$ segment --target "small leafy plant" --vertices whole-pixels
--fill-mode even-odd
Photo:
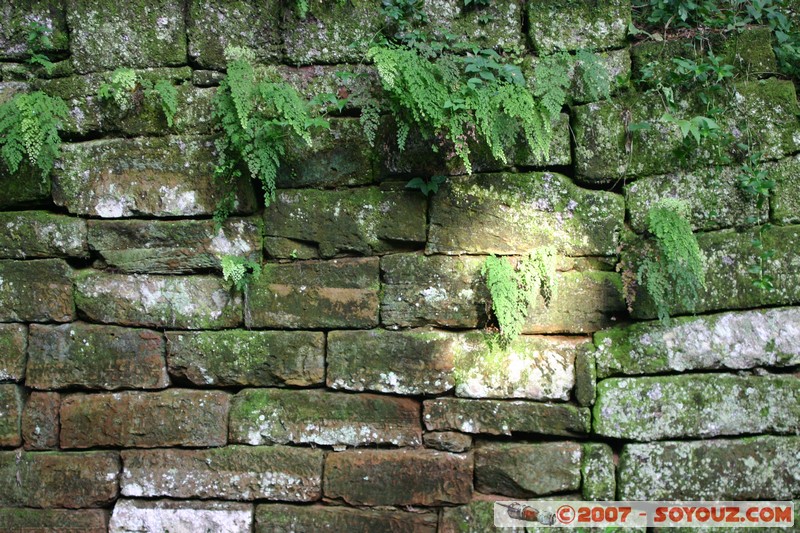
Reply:
[[[138,109],[144,99],[152,99],[159,103],[166,119],[169,127],[173,126],[178,104],[178,96],[177,89],[167,80],[158,80],[154,83],[141,78],[132,68],[119,68],[112,73],[109,81],[101,84],[96,93],[101,100],[111,102],[124,113]]]
[[[669,198],[660,201],[650,208],[647,215],[647,226],[649,234],[652,238],[653,252],[642,260],[637,270],[637,283],[645,288],[655,305],[658,318],[663,322],[669,322],[670,301],[678,302],[689,311],[693,311],[700,290],[705,288],[705,266],[703,257],[689,221],[689,209],[686,202]]]
[[[221,258],[221,263],[224,280],[232,282],[237,290],[243,291],[250,282],[258,280],[262,273],[262,266],[257,262],[251,261],[245,258],[231,255],[226,255]]]
[[[61,140],[58,133],[59,128],[68,116],[68,108],[62,99],[50,96],[40,91],[18,94],[0,106],[0,157],[8,170],[12,174],[17,172],[21,164],[26,158],[32,167],[38,168],[43,179],[49,174],[60,151]]]
[[[429,194],[438,192],[440,185],[444,183],[446,179],[445,176],[439,175],[433,175],[429,181],[422,178],[413,178],[404,186],[409,189],[418,189],[427,197]]]
[[[484,277],[491,296],[492,311],[500,328],[499,341],[502,346],[508,346],[522,331],[529,308],[534,301],[537,294],[541,294],[546,305],[550,303],[554,290],[555,268],[555,251],[550,247],[537,250],[519,260],[515,268],[507,258],[492,255],[486,258],[481,271]]]
[[[48,27],[36,21],[31,21],[28,27],[27,45],[30,55],[28,63],[32,65],[38,65],[42,67],[48,75],[52,74],[55,65],[42,51],[53,48],[53,44],[50,37],[52,32]]]

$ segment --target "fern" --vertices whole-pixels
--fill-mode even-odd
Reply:
[[[243,291],[248,284],[252,281],[256,281],[261,277],[262,269],[260,264],[241,257],[235,256],[227,255],[222,257],[221,262],[224,280],[232,282],[238,291]]]
[[[252,62],[254,58],[252,51],[236,47],[231,47],[226,50],[228,61],[228,75],[221,83],[214,100],[214,117],[223,133],[216,141],[218,158],[215,175],[229,186],[241,175],[241,165],[245,165],[251,176],[262,182],[266,206],[275,198],[275,179],[288,142],[293,140],[302,142],[310,146],[312,142],[312,131],[330,126],[324,119],[312,116],[312,107],[299,95],[295,89],[280,79],[274,70],[266,69],[257,71]],[[217,221],[231,208],[229,201],[227,206],[218,206]]]
[[[68,108],[62,99],[50,96],[40,91],[30,93],[17,94],[14,98],[0,106],[0,156],[10,173],[16,173],[23,160],[27,158],[30,164],[40,170],[43,178],[49,174],[59,153],[61,142],[58,132],[60,125],[68,117]]]
[[[638,269],[637,280],[640,285],[644,285],[655,305],[659,320],[666,322],[669,318],[669,302],[672,298],[690,311],[694,310],[699,291],[705,287],[705,267],[703,257],[689,220],[687,203],[674,199],[664,199],[657,203],[648,211],[647,218],[648,231],[653,235],[656,251],[655,256],[644,259]]]
[[[428,138],[441,137],[452,143],[455,153],[462,161],[468,173],[472,171],[469,141],[479,135],[484,140],[497,160],[507,163],[505,147],[513,141],[519,127],[534,154],[547,158],[552,131],[551,122],[554,117],[526,86],[518,67],[502,63],[501,57],[491,50],[480,50],[462,58],[443,55],[432,59],[422,47],[385,44],[371,47],[367,55],[375,63],[388,103],[388,110],[397,120],[399,149],[403,149],[409,130],[419,130],[422,136]]]
[[[611,81],[608,71],[597,58],[595,54],[585,50],[581,50],[576,53],[575,59],[576,63],[576,68],[580,76],[580,79],[588,97],[592,101],[610,98],[611,86]]]
[[[112,102],[121,112],[126,113],[136,109],[143,98],[157,101],[160,105],[169,127],[173,126],[178,104],[178,96],[177,89],[167,80],[162,79],[158,80],[154,84],[148,80],[142,80],[135,70],[128,68],[117,68],[111,75],[110,81],[102,83],[98,88],[97,95],[101,100]]]
[[[535,96],[541,99],[541,104],[549,114],[551,121],[558,117],[567,97],[567,91],[570,86],[569,69],[573,60],[569,53],[560,53],[541,58],[537,63],[534,69],[536,84],[534,91]]]
[[[98,89],[97,95],[102,100],[112,101],[123,112],[130,110],[133,106],[133,95],[139,84],[139,79],[137,74],[133,69],[127,68],[117,68],[111,75],[110,81],[106,83],[102,83]]]
[[[550,304],[555,288],[555,250],[548,246],[534,251],[518,261],[517,268],[513,267],[508,259],[491,255],[485,260],[481,271],[486,281],[492,301],[492,310],[500,328],[499,340],[501,345],[508,346],[522,331],[530,307],[538,294],[542,296],[546,306]]]
[[[153,88],[154,93],[157,94],[160,101],[162,110],[167,120],[168,126],[172,127],[174,122],[174,118],[177,112],[178,102],[178,96],[177,89],[168,80],[157,80]]]

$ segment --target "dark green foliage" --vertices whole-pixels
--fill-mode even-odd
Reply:
[[[48,75],[51,74],[55,65],[50,60],[42,51],[51,49],[53,45],[50,38],[51,30],[39,22],[33,21],[29,23],[29,30],[27,40],[28,49],[30,56],[27,63],[42,66]]]
[[[101,100],[113,102],[123,113],[138,110],[144,99],[150,99],[159,102],[169,127],[173,126],[175,113],[177,113],[178,99],[177,89],[167,80],[159,80],[154,84],[147,80],[143,80],[132,68],[119,68],[112,73],[109,81],[102,83],[98,89],[97,94]]]
[[[406,184],[406,188],[420,190],[426,197],[431,193],[437,193],[441,184],[445,183],[445,176],[439,175],[433,175],[430,180],[425,180],[421,178],[414,178]]]
[[[214,99],[214,118],[222,134],[216,141],[218,160],[215,172],[217,178],[228,184],[229,196],[218,206],[216,220],[223,220],[230,211],[233,201],[233,182],[242,175],[242,169],[246,168],[250,176],[260,181],[264,190],[265,203],[269,205],[275,196],[275,178],[288,142],[299,141],[311,146],[312,142],[312,133],[315,129],[328,127],[327,121],[312,114],[313,107],[301,97],[295,89],[280,79],[273,69],[256,69],[252,63],[254,57],[251,51],[236,47],[226,50],[228,61],[227,77],[222,81]]]
[[[260,277],[262,273],[262,268],[260,264],[241,257],[227,255],[221,258],[221,264],[223,272],[223,278],[227,281],[231,281],[237,290],[243,291],[248,284],[252,281],[257,281]]]
[[[68,117],[68,109],[64,101],[59,98],[49,96],[43,92],[38,92],[18,94],[13,98],[0,106],[0,157],[10,173],[16,173],[25,158],[32,166],[39,169],[43,178],[49,174],[59,153],[61,142],[58,132],[60,125]]]
[[[688,218],[688,206],[683,202],[673,199],[664,199],[656,204],[648,211],[647,218],[648,231],[652,237],[655,253],[642,261],[638,269],[637,276],[638,283],[644,286],[655,305],[658,317],[662,321],[669,321],[670,301],[676,301],[690,311],[694,309],[699,290],[705,287],[705,269],[703,257]]]

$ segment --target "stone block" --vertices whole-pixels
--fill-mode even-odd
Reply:
[[[0,509],[0,531],[4,533],[23,532],[52,532],[56,531],[90,533],[107,533],[108,511],[101,509],[88,509],[76,510],[54,509],[11,508],[7,509]]]
[[[215,332],[167,332],[168,364],[170,374],[176,378],[185,379],[198,386],[244,386],[257,387],[290,386],[306,386],[322,384],[325,378],[325,335],[321,332],[306,332],[228,330]]]
[[[0,505],[18,507],[66,508],[73,509],[104,506],[113,503],[118,494],[118,481],[120,466],[119,454],[114,451],[70,452],[28,452],[0,451]]]
[[[188,4],[187,19],[188,54],[190,59],[203,68],[222,70],[226,67],[225,49],[230,46],[246,47],[254,51],[260,62],[273,62],[281,58],[280,11],[281,2],[277,0],[244,0],[240,1],[218,0],[190,0]]]
[[[684,201],[689,206],[689,218],[693,231],[706,231],[741,226],[751,219],[760,223],[766,222],[769,216],[769,209],[767,204],[758,210],[756,197],[740,189],[738,177],[741,173],[741,167],[724,167],[719,169],[709,168],[686,172],[678,172],[639,179],[625,187],[626,205],[631,227],[635,231],[641,233],[648,229],[647,222],[648,211],[661,200],[672,198]]]
[[[21,424],[23,443],[26,450],[42,450],[58,448],[59,442],[60,421],[59,417],[61,398],[58,393],[50,392],[41,392],[33,391],[27,398],[23,412]]]
[[[693,375],[625,378],[611,378],[599,382],[597,401],[594,407],[593,432],[604,436],[640,441],[660,440],[671,438],[705,438],[718,436],[767,433],[792,434],[800,432],[800,380],[793,376],[740,376],[728,374],[691,374]]]
[[[51,188],[51,179],[49,175],[42,178],[41,173],[32,169],[28,163],[23,160],[18,171],[12,175],[3,163],[0,167],[0,209],[47,206],[50,202]]]
[[[378,325],[379,291],[378,258],[342,259],[320,262],[316,261],[269,265],[259,280],[249,284],[246,291],[245,323],[247,327],[264,328],[311,329],[326,328],[370,328]]]
[[[617,495],[620,500],[791,500],[800,490],[800,478],[796,475],[800,468],[800,437],[759,436],[733,440],[721,439],[715,440],[625,444],[620,459]]]
[[[581,0],[567,4],[557,0],[545,0],[527,4],[528,16],[528,34],[536,51],[540,54],[546,54],[561,50],[600,49],[620,47],[626,44],[628,26],[631,21],[631,0],[612,0],[599,4],[591,0]]]
[[[380,10],[372,0],[351,0],[345,3],[322,0],[309,0],[307,17],[301,19],[294,6],[283,4],[281,28],[286,62],[290,64],[305,65],[316,63],[357,63],[362,60],[374,36],[384,26],[384,19]]]
[[[616,481],[613,451],[609,445],[601,443],[584,443],[581,465],[582,489],[583,498],[590,501],[611,501],[615,499],[616,489]]]
[[[137,447],[167,447],[171,446],[204,447],[223,446],[227,441],[227,424],[230,396],[222,391],[202,391],[182,389],[171,389],[161,392],[126,392],[93,394],[89,395],[81,393],[66,395],[62,399],[60,415],[61,421],[60,443],[62,448],[84,448],[102,446]]]
[[[788,226],[774,226],[764,231],[761,236],[764,250],[774,250],[774,255],[764,263],[764,274],[773,278],[774,290],[758,288],[754,282],[756,278],[749,272],[749,268],[758,262],[758,257],[761,251],[753,246],[753,239],[759,237],[758,230],[750,230],[740,233],[725,230],[698,234],[697,239],[706,264],[706,288],[700,290],[694,303],[694,313],[784,305],[800,304],[800,261],[796,252],[800,244],[800,225]],[[656,318],[655,306],[642,286],[636,288],[636,299],[632,307],[632,317],[639,319]],[[671,315],[686,314],[693,311],[684,302],[680,302],[671,294],[668,303]]]
[[[5,228],[0,238],[0,257],[16,259],[62,257],[88,257],[86,235],[86,222],[77,218],[53,214],[43,211],[0,212],[0,227]]]
[[[472,446],[472,436],[461,433],[452,431],[436,431],[432,432],[427,432],[423,434],[423,442],[426,447],[448,452],[461,453],[469,450]]]
[[[337,190],[317,190],[311,189],[279,191],[276,198],[264,212],[265,234],[270,237],[280,237],[317,245],[321,257],[327,258],[345,254],[374,255],[406,249],[412,245],[422,246],[426,239],[426,200],[421,194],[411,191],[392,191],[382,190],[377,187]]]
[[[541,403],[521,401],[478,400],[454,398],[440,398],[423,401],[423,420],[428,431],[441,430],[453,430],[473,434],[483,433],[495,435],[509,435],[521,433],[530,433],[565,436],[579,436],[589,434],[591,426],[591,415],[589,409],[577,407],[569,404]]]
[[[581,485],[581,469],[582,449],[580,444],[571,442],[551,442],[539,444],[482,442],[477,445],[474,451],[475,457],[475,489],[481,492],[523,498],[578,490]]]
[[[11,384],[2,384],[0,387],[0,447],[16,447],[20,445],[22,441],[21,432],[21,423],[23,408],[23,389],[17,385]]]
[[[602,331],[595,334],[597,372],[599,378],[622,374],[631,375],[718,369],[747,369],[765,366],[770,367],[794,366],[800,364],[800,345],[794,340],[800,337],[800,308],[775,308],[771,309],[722,313],[697,317],[678,317],[665,324],[658,322],[641,323]]]
[[[60,0],[55,1],[45,0],[24,0],[4,3],[0,8],[0,18],[3,22],[3,26],[0,32],[0,60],[21,60],[29,57],[29,50],[28,39],[30,32],[30,25],[35,22],[41,24],[49,34],[52,46],[43,52],[47,54],[67,51],[69,44],[69,32],[66,19],[64,2]]]
[[[311,533],[319,531],[378,531],[388,533],[436,533],[438,516],[432,513],[408,512],[393,510],[358,509],[344,506],[324,505],[302,506],[304,507],[282,504],[266,504],[256,506],[255,517],[255,533]]]
[[[103,218],[125,218],[137,216],[162,217],[183,217],[211,215],[225,194],[221,184],[212,179],[215,164],[212,138],[200,136],[169,136],[131,139],[106,139],[62,145],[62,159],[58,162],[54,171],[53,199],[57,205],[66,207],[70,213]],[[249,181],[238,180],[233,213],[248,213],[256,210],[256,199]]]
[[[424,449],[416,450],[403,449],[399,450],[354,450],[328,454],[325,463],[324,493],[327,498],[340,499],[351,505],[418,505],[425,506],[466,503],[472,495],[472,457],[468,454],[454,454]]]
[[[166,369],[164,337],[157,331],[97,325],[77,322],[57,326],[32,324],[30,327],[26,386],[36,389],[61,389],[74,387],[111,390],[126,388],[165,388],[170,384]]]
[[[19,382],[23,380],[25,373],[28,331],[26,326],[21,324],[0,324],[0,382]]]
[[[311,148],[303,143],[288,143],[286,155],[282,158],[275,184],[281,188],[314,187],[336,187],[360,185],[367,185],[375,181],[378,175],[378,152],[367,143],[360,121],[354,118],[329,118],[330,129],[325,130],[314,136]],[[293,73],[280,72],[281,74],[299,76]],[[333,93],[346,91],[346,89],[339,89]],[[296,84],[300,85],[300,81],[295,79]]]
[[[621,230],[624,213],[623,198],[612,193],[586,190],[574,185],[566,176],[546,172],[518,174],[486,174],[452,179],[433,197],[430,213],[430,229],[426,253],[462,254],[467,253],[520,254],[542,246],[555,246],[559,252],[568,255],[614,255],[617,245],[615,235]]]
[[[253,447],[249,446],[228,446],[204,450],[184,450],[170,449],[148,450],[123,450],[121,456],[124,466],[120,481],[122,495],[130,497],[211,498],[231,500],[259,500],[312,501],[321,498],[322,484],[323,451],[319,450],[278,446]]]
[[[165,0],[140,0],[128,3],[116,3],[105,0],[66,0],[67,23],[70,31],[72,63],[76,71],[82,73],[114,69],[120,67],[152,67],[182,65],[187,62],[187,41],[183,5]]]
[[[219,533],[248,533],[252,532],[253,516],[253,508],[251,504],[232,502],[200,501],[150,500],[121,499],[115,504],[108,529],[109,533],[134,533],[144,531],[162,531],[172,533],[193,533],[200,531]]]
[[[357,446],[371,444],[391,444],[397,446],[417,446],[421,445],[420,408],[419,403],[411,399],[369,394],[349,394],[315,390],[245,389],[234,396],[231,407],[229,437],[231,442],[254,445],[267,444],[308,444],[340,446]]]
[[[456,333],[428,330],[418,330],[394,332],[380,329],[365,331],[331,331],[327,338],[327,383],[330,388],[357,391],[366,390],[405,395],[436,394],[445,392],[453,388],[455,384],[453,373],[455,352],[461,349],[462,337]]]
[[[257,262],[261,260],[261,227],[257,219],[228,218],[218,230],[212,220],[161,221],[153,220],[89,220],[88,225],[88,236],[89,246],[100,254],[108,265],[119,271],[127,273],[149,273],[162,274],[185,273],[212,269],[221,270],[220,260],[223,256],[231,255]]]
[[[110,274],[94,271],[86,271],[77,276],[75,298],[79,309],[90,319],[97,322],[136,326],[184,329],[217,329],[235,327],[241,324],[242,314],[241,296],[232,292],[221,278],[209,276],[192,276],[182,277],[155,275],[132,275]]]
[[[58,259],[43,259],[23,261],[0,260],[0,321],[49,322],[69,322],[75,318],[75,305],[73,297],[72,270],[66,262]]]
[[[770,178],[776,181],[775,187],[770,196],[771,219],[778,224],[800,224],[800,176],[800,156],[795,156],[780,161],[772,165],[766,165]]]

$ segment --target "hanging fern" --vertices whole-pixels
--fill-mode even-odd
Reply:
[[[675,199],[664,199],[657,203],[648,211],[647,218],[648,231],[652,234],[655,244],[655,255],[644,259],[638,269],[637,280],[639,284],[644,286],[655,305],[658,318],[662,321],[669,321],[670,300],[676,301],[689,311],[694,310],[699,291],[705,287],[705,267],[703,257],[689,221],[688,207],[686,203]]]
[[[0,156],[9,172],[16,173],[20,165],[26,157],[31,165],[39,169],[43,178],[49,174],[59,153],[61,142],[58,132],[61,123],[68,118],[68,108],[62,99],[49,96],[42,91],[18,94],[14,98],[0,105]]]
[[[275,71],[270,69],[256,69],[253,64],[254,56],[252,51],[237,47],[226,48],[227,76],[221,83],[214,100],[214,118],[223,134],[216,140],[218,158],[215,175],[227,184],[229,191],[233,190],[233,182],[240,177],[242,165],[247,168],[251,177],[258,179],[263,186],[265,202],[268,206],[275,197],[275,181],[281,160],[286,151],[287,141],[298,140],[310,146],[312,142],[312,131],[319,128],[328,128],[328,123],[323,118],[312,116],[312,108],[292,87],[280,79]],[[216,217],[218,222],[226,217],[232,207],[233,193],[229,192],[226,198],[218,205]]]
[[[118,109],[124,113],[137,110],[143,99],[155,100],[159,102],[169,127],[173,126],[175,116],[177,112],[178,102],[178,92],[174,85],[167,80],[161,79],[153,83],[140,77],[135,70],[128,68],[117,68],[111,75],[109,81],[101,84],[97,91],[97,95],[100,100],[112,102]]]
[[[398,120],[398,145],[402,149],[409,131],[413,128],[427,138],[441,137],[452,143],[455,153],[462,161],[468,173],[472,171],[469,141],[479,137],[486,143],[497,160],[507,163],[506,147],[512,142],[520,128],[534,155],[547,158],[552,132],[552,121],[558,114],[553,115],[547,104],[538,99],[527,87],[518,67],[504,62],[494,50],[473,50],[465,57],[446,55],[431,55],[431,46],[384,44],[370,48],[367,55],[375,64],[386,96],[388,111]]]
[[[222,268],[224,280],[232,282],[237,290],[243,291],[251,281],[256,281],[260,278],[262,271],[261,265],[257,262],[251,261],[245,258],[231,255],[226,255],[221,258],[220,264]]]

